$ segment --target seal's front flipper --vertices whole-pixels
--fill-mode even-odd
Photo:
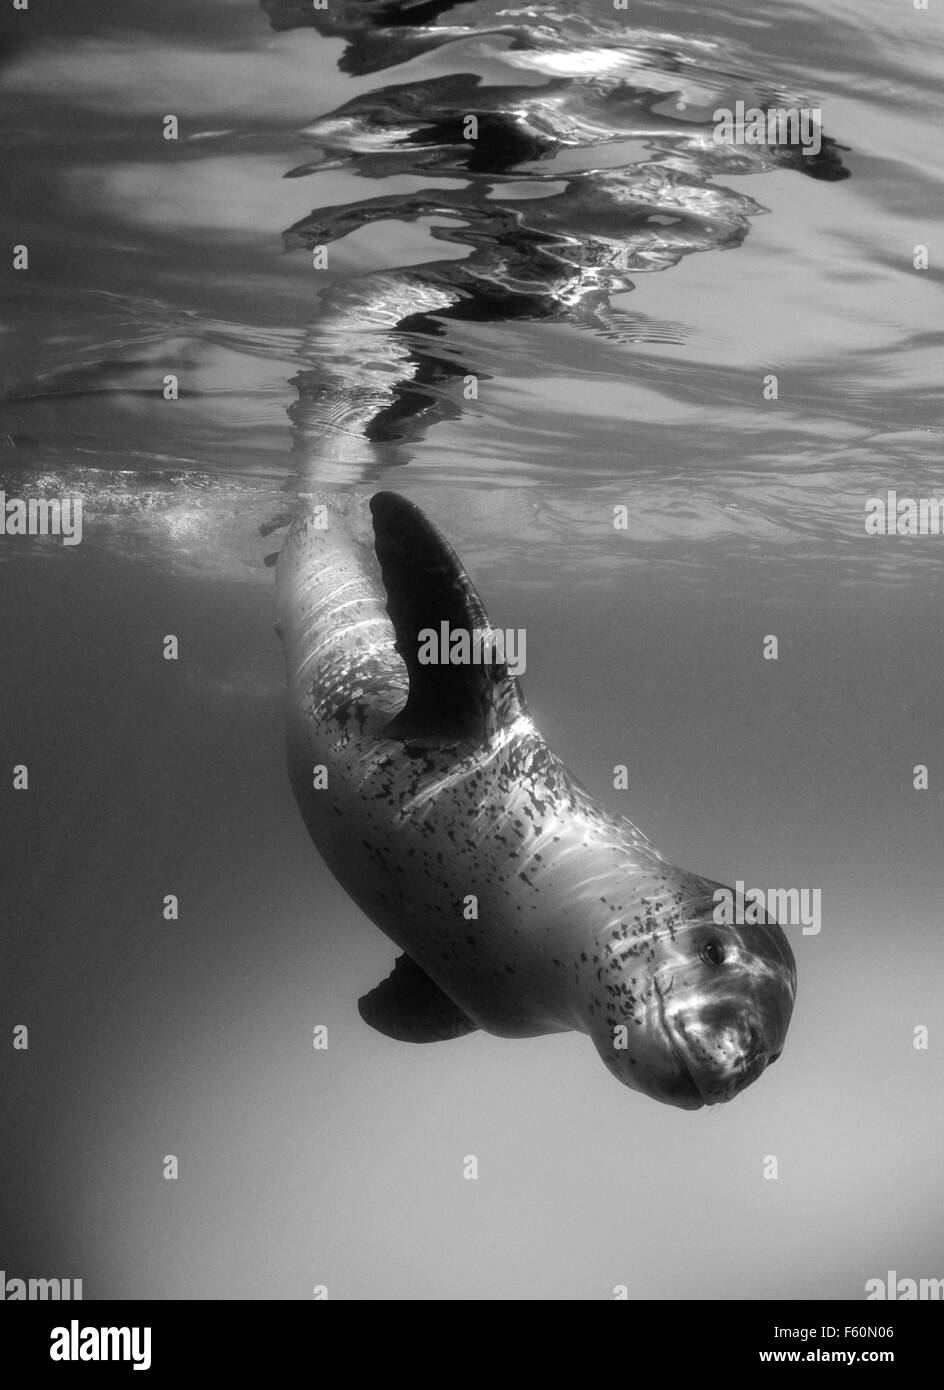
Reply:
[[[420,632],[432,631],[438,639],[445,624],[451,633],[464,632],[490,646],[492,630],[482,602],[452,547],[419,507],[394,492],[380,492],[370,499],[376,550],[388,599],[387,610],[396,631],[396,648],[406,663],[410,681],[408,703],[384,730],[387,737],[470,740],[482,745],[526,710],[520,688],[505,662],[497,659],[453,664],[449,659],[426,663],[420,661]]]
[[[448,1040],[476,1031],[477,1027],[427,975],[410,957],[404,955],[398,958],[393,971],[382,983],[359,1000],[358,1009],[363,1020],[382,1034],[397,1040],[417,1043]]]

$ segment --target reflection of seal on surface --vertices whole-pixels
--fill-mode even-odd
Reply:
[[[597,804],[550,751],[528,714],[517,682],[503,665],[421,665],[417,636],[423,628],[488,629],[488,617],[470,581],[447,541],[415,505],[391,492],[371,499],[375,545],[333,508],[325,529],[315,511],[299,513],[278,560],[279,620],[289,679],[289,765],[295,794],[313,839],[332,871],[365,913],[405,952],[390,977],[360,1001],[362,1017],[382,1033],[412,1042],[452,1038],[478,1028],[510,1038],[573,1030],[589,1033],[610,1070],[629,1087],[688,1110],[732,1098],[780,1055],[796,992],[793,954],[779,926],[717,926],[712,920],[714,883],[667,865],[636,827]],[[313,770],[327,768],[327,786],[319,789]]]
[[[794,141],[809,100],[768,83],[751,52],[729,44],[639,28],[595,3],[495,11],[489,5],[464,6],[461,25],[437,24],[453,0],[348,0],[321,10],[304,0],[261,0],[276,30],[310,27],[348,43],[338,62],[344,72],[363,74],[397,68],[400,81],[369,89],[316,118],[302,132],[311,154],[285,177],[316,177],[315,208],[283,233],[286,251],[306,249],[324,271],[328,247],[377,223],[421,223],[431,243],[446,243],[450,253],[423,262],[420,241],[406,264],[361,274],[330,276],[300,353],[294,447],[323,483],[326,443],[334,464],[342,431],[356,432],[374,447],[333,479],[362,483],[403,458],[400,448],[436,421],[460,415],[468,386],[488,379],[488,369],[468,355],[475,342],[461,324],[555,320],[588,329],[614,345],[683,341],[691,329],[610,303],[633,288],[636,275],[663,270],[690,254],[737,247],[765,208],[727,180],[786,167],[826,182],[849,177],[834,140],[822,134],[818,155]],[[795,123],[764,125],[771,138],[761,145],[718,139],[717,104],[726,99],[767,112],[795,112]],[[450,54],[444,47],[432,77],[402,71],[406,59],[476,34],[491,77],[450,69]],[[321,177],[327,170],[354,174],[355,201],[328,206]],[[384,181],[380,196],[364,197],[370,179]],[[451,57],[468,59],[464,45]]]

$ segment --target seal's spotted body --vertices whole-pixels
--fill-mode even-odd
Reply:
[[[599,806],[546,746],[505,666],[420,667],[416,659],[416,632],[441,620],[487,630],[489,619],[455,555],[418,509],[392,493],[372,499],[377,554],[356,520],[332,511],[326,529],[316,525],[314,510],[296,518],[278,561],[280,626],[287,657],[290,695],[289,760],[294,789],[312,837],[336,877],[369,916],[406,953],[391,978],[360,1002],[365,1019],[391,1036],[419,1040],[456,1036],[477,1027],[511,1038],[575,1029],[590,1034],[611,1071],[632,1087],[686,1109],[731,1098],[781,1050],[796,987],[791,951],[779,927],[718,927],[711,921],[715,884],[667,865],[636,827]],[[724,964],[705,959],[706,942],[723,952]],[[316,789],[313,769],[327,768],[327,788]],[[463,910],[474,897],[478,914],[470,921]]]

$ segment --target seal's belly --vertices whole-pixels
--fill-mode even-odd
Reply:
[[[338,731],[335,724],[295,724],[291,759],[296,794],[312,838],[333,873],[370,919],[408,954],[482,1029],[505,1036],[528,1036],[575,1027],[566,999],[556,1003],[564,965],[556,948],[563,926],[560,894],[550,855],[563,829],[546,803],[539,813],[526,785],[512,777],[511,768],[520,762],[521,751],[500,743],[456,760],[455,751]]]

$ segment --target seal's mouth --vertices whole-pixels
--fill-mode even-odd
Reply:
[[[665,1036],[678,1063],[681,1073],[680,1080],[686,1087],[691,1099],[696,1100],[699,1105],[711,1105],[716,1103],[705,1096],[668,1021],[665,1010],[665,1000],[657,978],[653,975],[653,982],[658,1002],[660,1022]]]
[[[665,996],[657,980],[652,977],[659,1004],[659,1014],[663,1030],[686,1080],[702,1105],[712,1107],[732,1100],[760,1077],[767,1067],[779,1058],[780,1051],[770,1056],[762,1045],[741,1060],[734,1074],[715,1085],[711,1077],[700,1073],[690,1061],[684,1046],[685,1030],[674,1027],[666,1012],[665,1005]]]
[[[717,1103],[717,1099],[706,1097],[677,1039],[665,1019],[663,1011],[663,1026],[668,1040],[681,1069],[684,1077],[690,1085],[693,1095],[697,1097],[701,1104],[709,1106]]]
[[[703,1103],[707,1103],[689,1064],[677,1040],[671,1031],[667,1026],[666,1033],[674,1054],[682,1070]]]

